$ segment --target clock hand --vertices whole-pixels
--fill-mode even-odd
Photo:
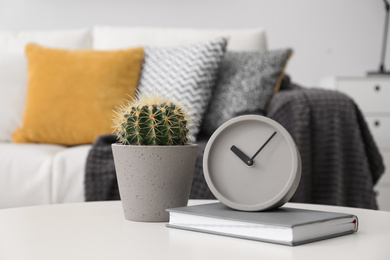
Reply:
[[[260,148],[253,156],[251,159],[252,161],[261,151],[268,143],[276,134],[277,132],[275,131],[268,139]]]
[[[240,150],[234,145],[229,149],[238,156],[246,165],[251,166],[253,165],[253,160],[251,159],[247,156]]]

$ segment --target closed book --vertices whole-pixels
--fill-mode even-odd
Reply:
[[[166,209],[169,213],[170,217],[167,227],[189,230],[247,239],[286,245],[293,246],[344,235],[355,233],[358,228],[358,220],[357,216],[350,214],[319,211],[284,207],[268,211],[257,212],[239,211],[229,208],[221,203],[214,203],[200,205]]]

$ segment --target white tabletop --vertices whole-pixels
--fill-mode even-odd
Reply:
[[[350,213],[357,215],[359,219],[359,231],[354,234],[293,247],[182,230],[166,228],[165,223],[145,223],[128,221],[124,218],[120,201],[100,202],[41,206],[0,210],[0,260],[17,259],[37,259],[41,260],[78,259],[183,259],[294,259],[390,259],[390,212],[385,212],[351,208],[289,203],[285,205],[291,207]],[[189,201],[192,205],[216,201]]]

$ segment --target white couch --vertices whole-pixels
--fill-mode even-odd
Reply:
[[[34,42],[44,46],[69,49],[87,49],[108,50],[126,48],[146,45],[164,47],[168,47],[208,40],[220,36],[230,36],[228,50],[243,51],[263,51],[267,49],[265,32],[262,28],[234,30],[167,29],[159,28],[128,28],[100,27],[87,29],[37,32],[0,32],[0,175],[0,208],[4,208],[59,203],[80,202],[84,201],[84,170],[86,159],[92,144],[70,147],[53,144],[12,144],[12,133],[21,125],[26,97],[27,81],[27,69],[24,49],[27,43]]]

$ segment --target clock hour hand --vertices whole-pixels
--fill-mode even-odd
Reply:
[[[276,134],[277,132],[275,131],[267,140],[260,148],[253,156],[251,159],[253,162],[253,160],[262,150],[269,142]]]
[[[251,159],[247,156],[240,150],[234,145],[229,149],[238,156],[246,165],[251,166],[253,165],[253,160]]]

